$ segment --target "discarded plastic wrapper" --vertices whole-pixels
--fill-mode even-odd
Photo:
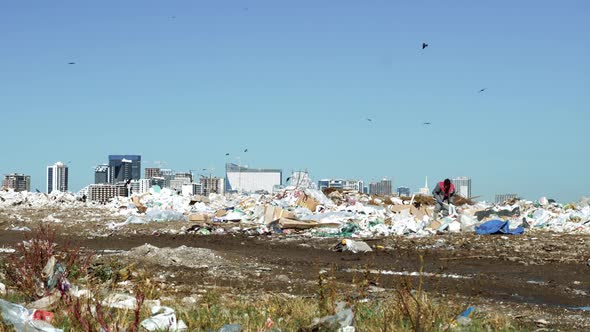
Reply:
[[[326,330],[334,330],[338,332],[353,332],[356,330],[353,326],[354,317],[354,313],[351,308],[346,308],[346,304],[343,302],[338,302],[335,309],[336,313],[335,315],[326,316],[321,318],[315,318],[313,322],[313,328],[321,331]]]
[[[181,331],[186,331],[188,328],[186,324],[181,320],[177,321],[174,309],[164,306],[153,306],[152,309],[152,317],[146,319],[141,322],[141,326],[149,331],[168,331],[172,332]]]
[[[371,252],[372,250],[368,244],[362,241],[355,241],[348,239],[343,239],[339,245],[342,251],[350,251],[354,253],[365,252]]]
[[[464,326],[465,325],[467,325],[471,323],[471,318],[470,318],[472,314],[475,310],[475,307],[471,306],[464,311],[460,314],[458,316],[456,319],[457,323]]]
[[[64,330],[53,327],[51,324],[44,320],[36,320],[34,313],[36,312],[22,306],[0,299],[0,310],[2,318],[7,325],[11,325],[16,332],[62,332]],[[46,317],[49,315],[39,315],[36,317]]]

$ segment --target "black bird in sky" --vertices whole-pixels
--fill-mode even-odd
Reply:
[[[431,122],[423,122],[423,125],[431,125]]]
[[[427,43],[423,42],[422,45],[422,49],[424,49],[429,46]]]
[[[478,93],[480,93],[484,92],[487,88],[483,88],[479,90]]]
[[[246,149],[245,148],[244,153],[248,152],[248,149]]]
[[[70,62],[67,64],[72,65],[77,64],[74,62]]]
[[[372,122],[372,119],[370,118],[365,119],[369,122]]]
[[[231,154],[227,153],[226,152],[225,156],[229,156]]]

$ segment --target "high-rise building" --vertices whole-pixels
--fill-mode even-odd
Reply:
[[[364,185],[363,181],[357,180],[332,179],[331,179],[323,179],[318,181],[318,189],[322,190],[322,191],[328,188],[333,188],[347,190],[351,190],[361,192],[363,191]]]
[[[254,192],[264,191],[269,193],[273,192],[274,186],[282,184],[282,170],[278,169],[273,169],[251,168],[230,163],[226,163],[226,188],[228,191],[247,192],[251,193]]]
[[[110,179],[110,183],[114,184],[131,180],[139,180],[141,177],[141,155],[109,155]]]
[[[108,202],[111,199],[118,196],[124,197],[128,196],[128,190],[125,185],[101,184],[95,184],[88,186],[88,200],[104,203]]]
[[[51,166],[47,166],[47,193],[50,193],[54,191],[67,192],[68,188],[68,168],[63,162],[58,162]]]
[[[183,196],[202,195],[203,193],[203,184],[201,183],[191,183],[182,186],[182,194]]]
[[[164,185],[160,187],[165,188],[163,187],[168,188],[170,187],[170,181],[174,179],[174,176],[175,172],[171,169],[160,169],[160,177],[164,179]]]
[[[148,192],[151,187],[151,180],[149,179],[142,179],[138,180],[132,180],[130,184],[130,189],[132,191],[128,194],[138,194],[140,195]]]
[[[208,177],[202,177],[200,180],[201,187],[202,193],[203,195],[207,196],[211,193],[222,194],[224,194],[225,190],[225,180],[222,178],[212,177],[206,178]]]
[[[145,178],[148,179],[161,176],[160,172],[160,168],[145,168]]]
[[[193,181],[193,175],[189,172],[175,172],[174,175],[174,179],[179,180],[188,180],[189,182],[189,183]]]
[[[401,186],[397,188],[397,192],[398,196],[402,197],[403,196],[407,197],[411,196],[411,192],[409,187],[405,186]]]
[[[369,193],[372,195],[382,195],[386,196],[392,194],[392,181],[387,179],[382,179],[382,180],[378,182],[370,183],[369,188]]]
[[[154,177],[150,179],[151,186],[158,186],[161,188],[165,188],[166,186],[166,180],[162,177]]]
[[[453,185],[454,184],[456,192],[459,195],[466,198],[470,198],[471,196],[471,179],[468,177],[457,177],[453,179],[452,180]]]
[[[97,184],[105,184],[110,183],[110,168],[108,164],[102,164],[104,165],[100,165],[96,166],[95,171],[95,179],[94,183]]]
[[[504,202],[509,200],[518,198],[518,195],[516,194],[496,194],[495,197],[495,202],[496,204],[500,204]]]
[[[30,191],[30,187],[31,179],[29,175],[27,175],[16,173],[12,173],[4,176],[3,182],[2,183],[2,187],[12,189],[17,192],[26,191]]]

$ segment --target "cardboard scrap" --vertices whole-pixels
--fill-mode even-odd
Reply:
[[[265,224],[269,224],[273,222],[282,218],[297,220],[296,216],[293,212],[285,210],[279,207],[275,206],[266,206],[265,209],[264,218],[264,222]]]
[[[222,210],[217,210],[215,214],[215,217],[219,218],[223,217],[227,215],[228,211],[226,210],[220,209]]]
[[[317,223],[312,221],[301,221],[284,218],[280,218],[282,219],[279,219],[279,225],[280,225],[282,229],[304,229],[315,228],[320,226],[321,225]]]
[[[307,195],[301,195],[296,202],[297,206],[308,208],[311,212],[315,212],[317,207],[320,203],[312,197]]]
[[[143,205],[140,201],[141,196],[133,196],[132,199],[133,204],[135,205],[139,213],[145,213],[147,209],[147,207]]]
[[[427,209],[424,205],[419,208],[417,208],[413,205],[393,205],[389,207],[392,212],[394,212],[399,213],[405,210],[409,210],[409,213],[415,217],[417,219],[423,219],[424,216],[429,216]]]
[[[194,222],[205,222],[209,221],[209,216],[205,214],[199,213],[201,214],[190,214],[188,218],[189,221]]]

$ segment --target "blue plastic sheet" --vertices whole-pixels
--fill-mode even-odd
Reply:
[[[500,234],[504,234],[519,235],[524,233],[524,227],[518,227],[514,229],[510,230],[508,221],[496,220],[490,220],[475,228],[476,233],[480,235]]]

